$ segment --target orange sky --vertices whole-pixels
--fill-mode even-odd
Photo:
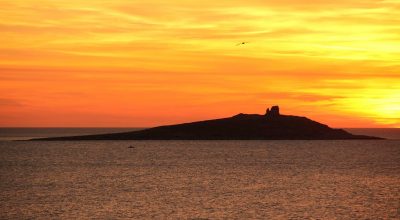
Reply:
[[[303,115],[334,127],[400,127],[400,0],[204,0],[200,1],[180,0],[157,1],[151,0],[1,0],[0,8],[0,126],[89,127],[142,127],[230,116],[239,112],[252,113],[263,113],[268,106],[279,103],[283,113]],[[250,42],[245,45],[235,46],[242,41]]]

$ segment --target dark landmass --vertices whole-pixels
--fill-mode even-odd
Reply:
[[[382,138],[360,135],[354,135],[341,129],[334,129],[327,126],[304,117],[285,115],[280,115],[278,106],[274,106],[270,109],[267,109],[266,115],[250,114],[239,114],[232,117],[173,125],[155,127],[138,131],[127,132],[106,134],[77,136],[65,137],[58,137],[35,139],[31,140],[61,141],[84,140],[322,140],[365,139],[382,139]]]

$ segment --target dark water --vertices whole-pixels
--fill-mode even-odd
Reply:
[[[353,134],[364,135],[380,137],[388,139],[391,139],[400,140],[400,128],[345,128],[347,129],[344,129]]]
[[[113,133],[131,131],[143,129],[144,128],[8,128],[2,127],[4,128],[0,128],[0,140],[26,140],[34,138],[55,137],[66,136],[85,135],[96,134]]]
[[[56,218],[71,219],[81,218],[102,219],[130,218],[141,219],[400,219],[400,140],[372,140],[356,141],[351,141],[98,141],[76,142],[20,142],[0,141],[0,219],[52,219]]]
[[[81,135],[98,134],[111,133],[131,131],[145,129],[143,128],[0,128],[0,140],[26,140],[34,138],[51,137],[70,136]],[[374,136],[390,139],[400,140],[400,128],[346,128],[347,131],[354,134]]]

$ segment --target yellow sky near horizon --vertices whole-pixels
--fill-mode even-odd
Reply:
[[[62,126],[142,127],[229,116],[240,112],[251,113],[263,113],[269,105],[280,104],[283,113],[303,115],[334,127],[400,127],[400,11],[400,0],[243,0],[197,1],[171,0],[167,1],[107,0],[1,0],[0,8],[0,126]],[[241,41],[249,42],[244,45],[236,46]]]

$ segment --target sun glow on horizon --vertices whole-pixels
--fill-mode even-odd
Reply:
[[[63,0],[5,0],[0,3],[0,126],[62,126],[143,127],[227,116],[241,112],[250,113],[260,113],[270,105],[279,104],[286,113],[306,116],[334,127],[400,127],[400,17],[400,1],[386,0],[381,1],[369,0],[272,0],[268,1],[254,0],[189,1],[179,0],[162,1],[114,0],[97,1]],[[244,41],[249,43],[236,45]]]

